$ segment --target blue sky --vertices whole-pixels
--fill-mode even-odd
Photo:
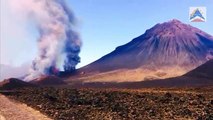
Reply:
[[[81,62],[78,66],[79,67],[83,66],[93,61],[114,50],[118,46],[122,45],[130,41],[134,38],[144,33],[146,29],[148,29],[155,25],[155,24],[165,22],[175,18],[183,22],[199,28],[204,31],[212,35],[213,35],[213,0],[66,0],[69,7],[71,7],[78,19],[78,25],[81,36],[83,43],[82,49],[80,54]],[[36,40],[38,37],[38,32],[33,25],[11,13],[8,5],[7,0],[1,0],[1,59],[1,64],[9,64],[14,66],[18,66],[27,62],[30,62],[36,55],[37,49]],[[193,23],[189,22],[189,8],[194,6],[205,6],[207,9],[207,22],[201,23]]]

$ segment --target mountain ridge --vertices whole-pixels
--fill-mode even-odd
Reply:
[[[118,47],[113,51],[88,65],[77,70],[82,76],[94,74],[104,73],[121,70],[127,69],[128,70],[133,70],[139,68],[146,70],[158,71],[159,70],[163,71],[166,69],[175,69],[172,71],[183,71],[178,74],[172,76],[174,77],[185,74],[187,72],[195,68],[209,60],[213,58],[213,37],[197,28],[191,26],[174,19],[168,22],[157,24],[153,27],[149,29],[143,34],[129,42],[123,45]],[[169,72],[167,72],[168,76],[171,77]],[[167,78],[166,76],[159,78]]]

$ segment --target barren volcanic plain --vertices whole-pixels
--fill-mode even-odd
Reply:
[[[43,88],[27,88],[14,90],[11,92],[1,92],[10,98],[24,103],[31,107],[40,111],[51,118],[58,120],[80,120],[84,119],[93,120],[142,120],[158,120],[186,120],[190,119],[195,120],[213,120],[213,87],[186,88],[164,88],[130,89],[82,89],[60,88],[47,87]]]

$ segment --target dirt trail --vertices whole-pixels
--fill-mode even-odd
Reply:
[[[51,120],[51,119],[40,113],[40,112],[33,109],[24,104],[23,104],[13,101],[10,100],[4,96],[0,94],[0,120]]]

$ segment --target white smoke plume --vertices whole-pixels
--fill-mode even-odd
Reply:
[[[38,48],[39,52],[38,55],[33,62],[30,71],[29,75],[24,79],[31,80],[38,77],[42,75],[55,74],[59,69],[59,64],[63,59],[63,66],[65,71],[70,71],[74,70],[76,65],[80,62],[79,51],[80,53],[81,42],[78,34],[76,31],[75,23],[76,21],[75,17],[72,11],[68,8],[63,0],[15,0],[18,2],[14,5],[17,9],[22,10],[23,13],[35,23],[39,31]]]

